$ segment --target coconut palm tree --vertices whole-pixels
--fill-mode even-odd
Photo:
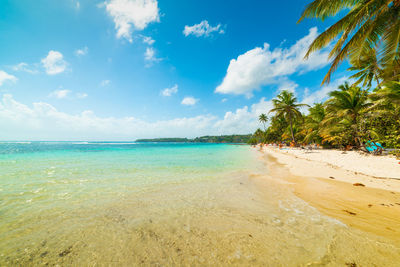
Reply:
[[[377,83],[378,88],[380,88],[380,78],[383,72],[376,54],[377,53],[375,49],[370,49],[367,53],[363,54],[360,58],[351,59],[350,62],[352,66],[347,70],[354,71],[358,71],[349,78],[358,79],[355,83],[357,85],[362,83],[362,86],[370,88],[372,86],[372,82],[375,80]]]
[[[286,90],[284,90],[274,99],[272,101],[274,108],[269,111],[271,112],[275,112],[277,116],[284,116],[288,122],[290,126],[290,131],[292,139],[292,140],[295,144],[295,139],[293,129],[293,120],[302,118],[302,114],[299,110],[300,107],[309,106],[306,104],[299,104],[297,103],[297,99],[292,92],[290,92]]]
[[[303,131],[302,131],[305,136],[304,141],[308,143],[309,142],[314,141],[320,142],[321,140],[320,134],[321,122],[325,119],[326,115],[325,109],[323,104],[321,103],[317,103],[310,107],[309,110],[309,114],[306,116],[304,125],[303,126]]]
[[[379,98],[386,100],[391,103],[396,105],[400,105],[400,82],[392,81],[394,82],[390,82],[386,83],[384,87],[376,92],[377,93],[373,94]]]
[[[347,82],[342,85],[336,90],[329,93],[330,98],[325,103],[327,112],[327,116],[322,123],[325,128],[324,132],[326,137],[328,136],[327,132],[335,133],[335,129],[339,130],[343,128],[349,130],[351,144],[358,146],[360,145],[360,136],[361,132],[359,128],[361,121],[362,115],[364,115],[372,105],[368,98],[368,91],[356,86],[350,86]],[[344,136],[342,139],[346,139]]]
[[[265,125],[268,120],[268,118],[266,114],[262,113],[261,115],[260,113],[259,120],[263,125],[264,130],[265,132],[266,128]]]
[[[261,141],[262,143],[264,136],[264,132],[260,129],[259,128],[255,131],[254,135],[260,143]]]
[[[331,75],[346,58],[350,57],[354,59],[360,58],[370,49],[378,49],[382,59],[382,64],[387,68],[391,68],[396,63],[399,56],[400,44],[400,0],[315,0],[308,5],[300,17],[299,22],[307,17],[324,19],[335,16],[341,11],[346,10],[347,14],[340,19],[317,37],[310,46],[304,58],[308,58],[312,52],[319,50],[327,46],[334,40],[335,43],[328,57],[333,60],[331,66],[322,83],[329,82]]]

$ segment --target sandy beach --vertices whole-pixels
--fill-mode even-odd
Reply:
[[[372,156],[353,151],[344,153],[337,150],[318,150],[308,151],[297,149],[281,149],[273,147],[265,147],[261,150],[269,165],[270,174],[275,177],[282,177],[290,183],[296,195],[309,203],[323,213],[339,220],[352,227],[391,239],[400,245],[400,165],[394,157],[388,156]]]

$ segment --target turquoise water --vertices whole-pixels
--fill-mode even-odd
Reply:
[[[246,166],[251,163],[251,157],[240,157],[240,153],[248,152],[248,148],[241,146],[206,144],[169,144],[125,143],[111,142],[107,143],[67,142],[34,142],[30,143],[6,143],[0,144],[0,184],[2,192],[2,208],[13,210],[24,203],[41,203],[45,205],[53,206],[57,204],[57,200],[76,199],[80,201],[94,201],[99,202],[111,200],[106,196],[122,195],[128,192],[152,190],[163,185],[188,182],[215,178],[216,173],[221,173]]]
[[[2,142],[0,148],[0,266],[60,265],[65,266],[130,266],[134,265],[157,266],[223,266],[230,265],[257,266],[342,265],[354,262],[367,266],[378,263],[382,266],[390,266],[400,261],[399,249],[323,215],[293,194],[290,188],[277,177],[268,176],[267,162],[259,152],[247,146],[218,144],[167,144],[106,142],[44,142],[6,143]]]

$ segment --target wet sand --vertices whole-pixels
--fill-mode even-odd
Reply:
[[[306,201],[316,208],[324,214],[337,219],[349,226],[391,240],[396,246],[400,246],[400,202],[399,181],[390,179],[379,179],[359,174],[350,173],[346,170],[335,168],[331,166],[321,166],[317,162],[309,161],[293,157],[288,158],[284,158],[276,152],[268,150],[266,155],[271,176],[282,178],[290,184],[294,191],[295,195]],[[300,165],[302,166],[293,171],[293,167]],[[290,161],[289,167],[282,163]],[[325,178],[318,178],[318,174]],[[308,168],[310,172],[303,171]],[[380,188],[390,189],[385,190]]]

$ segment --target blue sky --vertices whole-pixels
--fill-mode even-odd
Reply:
[[[303,55],[310,42],[333,21],[304,20],[301,24],[296,23],[306,3],[300,0],[284,1],[215,1],[111,0],[105,1],[65,0],[12,1],[2,0],[0,10],[0,108],[0,140],[129,140],[145,137],[191,137],[210,134],[250,133],[258,127],[257,116],[262,112],[266,113],[271,107],[271,99],[282,89],[289,89],[295,92],[299,100],[310,104],[324,100],[328,92],[345,80],[346,65],[337,70],[330,85],[319,87],[328,67],[327,54],[329,50],[323,50],[315,54],[307,61],[303,61]]]

